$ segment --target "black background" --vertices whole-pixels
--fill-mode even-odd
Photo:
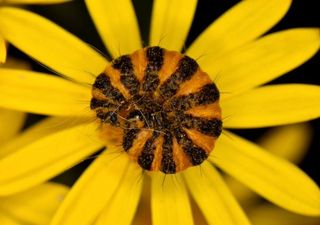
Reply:
[[[89,44],[94,46],[106,55],[108,55],[86,9],[84,2],[80,0],[78,0],[64,4],[45,6],[28,6],[29,9],[46,17],[52,20]],[[319,14],[317,11],[317,1],[293,0],[293,3],[287,15],[275,26],[268,33],[296,27],[319,27]],[[195,16],[185,47],[187,48],[192,42],[207,26],[239,1],[231,0],[199,0]],[[295,83],[320,84],[319,79],[319,52],[317,55],[300,67],[271,82],[272,83]],[[319,161],[320,157],[319,153],[320,149],[320,124],[319,120],[310,121],[314,132],[312,143],[309,152],[299,166],[320,185],[320,172]],[[134,4],[139,21],[140,29],[144,44],[148,42],[148,37],[151,12],[152,0],[134,0]],[[90,162],[90,159],[73,168],[68,172],[58,176],[54,180],[71,185],[76,180],[75,175],[78,176]],[[249,139],[254,141],[266,132],[268,128],[263,129],[235,130],[233,131]],[[15,48],[11,46],[9,54],[29,61],[35,70],[48,72],[40,65],[36,63]],[[44,117],[37,115],[30,115],[25,126],[26,127]]]

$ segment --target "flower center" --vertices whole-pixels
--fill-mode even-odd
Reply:
[[[111,65],[107,66],[106,70],[96,78],[92,90],[91,109],[95,111],[97,117],[101,122],[101,131],[102,137],[106,142],[121,146],[122,150],[128,153],[143,169],[151,171],[161,171],[167,174],[172,174],[183,170],[191,166],[199,165],[207,158],[222,130],[221,113],[219,105],[219,92],[216,86],[210,79],[208,75],[200,69],[196,61],[175,51],[171,51],[155,46],[138,50],[130,55],[124,55],[112,61]]]

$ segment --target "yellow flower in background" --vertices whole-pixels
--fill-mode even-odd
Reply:
[[[3,5],[5,5],[14,4],[12,5],[19,4],[47,4],[60,3],[69,1],[71,0],[1,0],[0,3],[0,8],[2,4]],[[7,55],[6,44],[5,40],[1,35],[1,27],[0,30],[0,63],[4,63],[6,60]]]
[[[225,130],[209,159],[199,167],[189,169],[181,173],[165,176],[159,173],[142,174],[142,170],[124,154],[118,154],[115,146],[111,146],[90,165],[71,190],[52,221],[51,225],[70,224],[130,224],[135,213],[143,187],[143,181],[151,180],[151,211],[153,224],[193,224],[192,212],[188,190],[209,224],[249,224],[248,220],[213,164],[231,175],[268,200],[288,210],[307,215],[320,215],[319,189],[313,181],[294,165],[265,151],[260,147]],[[0,69],[0,106],[23,111],[54,116],[33,126],[12,142],[2,148],[3,155],[0,161],[0,196],[9,195],[26,189],[47,180],[78,163],[104,146],[98,137],[97,124],[89,121],[93,116],[89,109],[91,86],[97,76],[109,63],[94,50],[77,38],[48,20],[27,11],[3,6],[0,10],[1,34],[12,44],[62,76],[58,77],[47,74],[20,70]],[[216,82],[220,90],[231,93],[221,97],[222,114],[230,117],[224,121],[224,128],[253,128],[280,125],[304,121],[318,117],[320,113],[318,101],[320,97],[320,88],[313,85],[293,84],[260,86],[297,67],[314,55],[320,47],[319,28],[299,28],[278,32],[261,37],[266,32],[284,16],[292,1],[286,0],[281,1],[249,0],[237,4],[206,29],[185,53],[194,58],[202,56],[197,62],[214,79],[219,72],[219,78]],[[130,1],[86,0],[87,7],[106,46],[113,57],[142,48],[136,17]],[[151,24],[150,45],[160,45],[165,48],[180,51],[190,27],[197,1],[159,1],[154,4]]]

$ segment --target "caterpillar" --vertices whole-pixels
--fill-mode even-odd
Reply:
[[[173,174],[184,170],[189,167],[199,165],[207,158],[214,147],[216,140],[222,132],[221,110],[219,104],[220,93],[216,85],[210,78],[207,73],[203,72],[195,60],[178,52],[167,50],[158,46],[153,46],[140,49],[130,54],[121,56],[113,60],[101,74],[97,76],[92,86],[92,98],[90,104],[90,109],[95,111],[96,116],[101,124],[101,136],[108,143],[118,143],[121,147],[142,169],[150,171],[160,171],[166,174]]]

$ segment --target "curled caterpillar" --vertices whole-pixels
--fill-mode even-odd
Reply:
[[[173,174],[181,171],[191,166],[200,165],[208,156],[213,149],[216,140],[222,132],[221,110],[219,104],[219,90],[206,73],[202,71],[195,60],[178,52],[166,50],[157,46],[139,49],[129,55],[124,55],[114,60],[95,80],[92,89],[91,109],[95,111],[97,117],[101,122],[101,128],[102,138],[108,142],[119,143],[124,151],[145,170],[152,171],[161,171],[166,174]]]

